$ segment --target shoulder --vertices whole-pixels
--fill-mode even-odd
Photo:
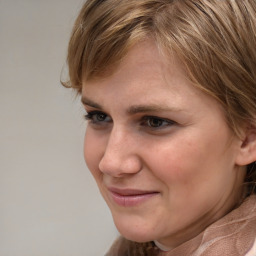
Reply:
[[[206,255],[213,255],[210,253],[205,252],[213,252],[219,251],[219,255],[232,255],[236,256],[237,255],[256,256],[255,250],[256,230],[256,195],[252,195],[243,202],[240,206],[206,229],[203,235],[202,244],[205,245],[199,249],[204,250]],[[248,251],[248,255],[246,254]]]
[[[241,205],[211,225],[204,231],[196,237],[186,242],[168,253],[168,256],[174,256],[178,255],[189,256],[208,256],[217,255],[248,256],[256,256],[255,249],[256,251],[256,194],[245,199]]]

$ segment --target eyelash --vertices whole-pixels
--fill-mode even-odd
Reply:
[[[168,126],[175,125],[173,124],[177,123],[171,120],[154,116],[143,116],[139,125],[147,127],[151,129],[159,129],[164,128]],[[94,124],[99,125],[103,125],[103,124],[112,122],[112,120],[108,115],[103,112],[99,111],[90,111],[85,115],[85,119],[91,123]],[[106,118],[110,118],[107,120],[106,122]],[[151,125],[150,123],[151,121]]]
[[[164,128],[168,126],[174,125],[175,123],[174,121],[167,119],[154,116],[144,116],[140,124],[143,126],[150,127],[148,128],[155,129],[159,129]],[[151,124],[149,123],[152,122]]]
[[[103,112],[97,111],[92,111],[88,112],[85,116],[85,120],[86,120],[94,124],[97,124],[102,123],[107,121],[102,120],[95,120],[95,118],[100,117],[101,114],[102,117],[106,117],[105,118],[109,116]],[[109,121],[111,120],[108,121],[106,122],[111,122]]]

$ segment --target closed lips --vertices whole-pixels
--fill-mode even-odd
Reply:
[[[136,190],[130,189],[124,189],[110,188],[109,190],[113,201],[120,206],[124,207],[128,207],[137,206],[142,204],[155,195],[159,194],[159,192],[153,191]]]
[[[160,192],[154,191],[139,190],[133,189],[123,189],[113,188],[109,188],[109,191],[115,194],[122,196],[138,196],[142,195],[151,194],[159,193]]]

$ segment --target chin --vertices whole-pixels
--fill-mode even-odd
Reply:
[[[153,229],[147,226],[146,224],[133,222],[128,220],[124,222],[119,220],[116,220],[114,217],[114,222],[120,234],[127,239],[133,241],[141,243],[155,240],[156,236],[156,235]]]
[[[123,232],[117,228],[122,236],[131,241],[137,242],[140,243],[149,242],[155,240],[153,236],[151,236],[148,234],[146,235],[140,233],[142,232],[136,232],[136,230],[134,230],[131,232],[130,232],[126,230]]]

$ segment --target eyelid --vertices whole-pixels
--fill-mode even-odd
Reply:
[[[144,116],[143,115],[142,120],[144,119],[147,120],[151,118],[152,119],[157,119],[168,122],[169,123],[176,123],[176,122],[170,119],[162,117],[151,115],[146,115],[148,116]]]

